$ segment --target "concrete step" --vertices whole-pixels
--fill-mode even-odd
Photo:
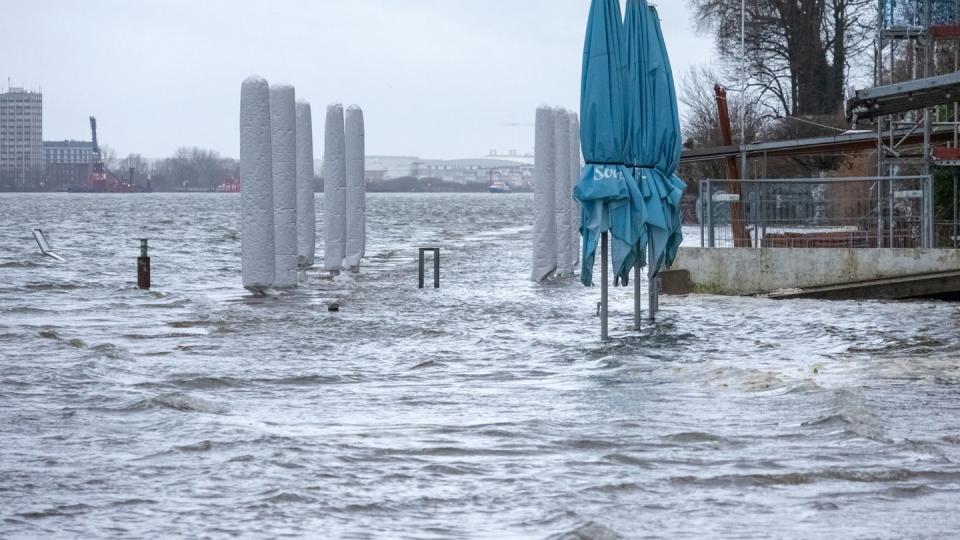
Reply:
[[[889,278],[816,287],[779,293],[775,292],[764,296],[778,300],[801,299],[850,300],[885,299],[894,300],[929,298],[960,301],[960,270],[953,271],[906,275]]]

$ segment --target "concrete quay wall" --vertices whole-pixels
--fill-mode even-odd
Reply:
[[[786,290],[819,287],[929,273],[960,270],[960,250],[934,249],[885,249],[815,248],[735,249],[700,248],[682,248],[673,269],[689,272],[692,292],[707,294],[734,295],[754,295]]]

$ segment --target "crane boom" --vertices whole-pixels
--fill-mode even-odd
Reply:
[[[94,116],[90,116],[90,123],[92,134],[92,142],[93,150],[94,154],[98,156],[100,153],[100,149],[98,145],[97,134],[97,130],[96,119]]]

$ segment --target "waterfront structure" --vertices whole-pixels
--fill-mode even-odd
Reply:
[[[540,282],[552,276],[557,269],[557,234],[556,189],[556,126],[557,116],[551,107],[542,106],[536,110],[535,131],[535,142],[537,159],[535,164],[534,219],[531,281]]]
[[[352,105],[345,112],[346,188],[345,204],[346,215],[345,268],[355,273],[359,272],[361,259],[365,256],[366,238],[366,188],[365,165],[365,128],[363,110],[358,106]]]
[[[296,288],[298,281],[297,201],[296,108],[295,88],[291,85],[285,84],[277,84],[270,87],[270,103],[273,187],[275,248],[276,271],[273,286],[277,288]]]
[[[327,107],[325,123],[324,182],[324,270],[337,275],[344,266],[347,228],[346,205],[347,174],[346,169],[346,151],[344,110],[342,104],[333,104]]]
[[[241,93],[240,136],[240,164],[242,188],[241,195],[241,212],[242,278],[244,287],[256,294],[263,294],[275,283],[276,271],[274,223],[275,224],[273,158],[271,109],[269,84],[264,78],[251,77],[243,82]]]
[[[38,187],[41,183],[43,173],[44,153],[42,134],[42,94],[11,86],[6,93],[0,93],[0,189],[15,190]]]
[[[312,107],[308,102],[299,99],[296,104],[296,133],[297,219],[298,267],[303,268],[311,267],[315,264],[316,244],[316,210],[314,176],[314,151],[313,140]]]

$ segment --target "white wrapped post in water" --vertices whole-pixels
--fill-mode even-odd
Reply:
[[[295,91],[293,85],[273,85],[270,92],[272,152],[274,187],[276,270],[274,286],[280,288],[292,288],[297,286],[298,251],[297,234],[296,119]]]
[[[555,272],[557,265],[557,236],[555,202],[555,168],[556,164],[555,141],[555,114],[553,108],[542,106],[536,110],[535,151],[535,183],[534,206],[533,254],[531,280],[538,282],[543,281]]]
[[[342,105],[334,104],[327,107],[325,125],[325,146],[323,172],[324,182],[324,222],[325,254],[324,269],[333,273],[339,273],[344,264],[346,241],[346,183],[344,113]]]
[[[271,126],[270,89],[266,80],[259,77],[252,77],[243,81],[241,95],[240,134],[241,215],[242,273],[243,286],[252,292],[262,294],[274,284],[276,266],[275,251]]]
[[[366,228],[365,183],[365,131],[363,111],[357,105],[351,105],[345,114],[346,163],[346,267],[353,272],[359,272],[360,263],[365,253]]]
[[[570,254],[572,250],[571,239],[571,211],[570,200],[572,196],[571,168],[570,163],[571,156],[570,147],[570,131],[569,112],[558,107],[555,111],[555,141],[556,179],[555,198],[557,257],[557,274],[561,276],[568,276],[574,274],[574,268],[571,262]]]
[[[316,238],[316,216],[314,182],[312,110],[310,104],[304,101],[298,101],[296,105],[296,138],[297,166],[296,170],[297,182],[297,219],[298,265],[302,268],[308,268],[313,266],[315,262]]]
[[[570,112],[570,126],[571,144],[570,148],[571,158],[570,164],[571,168],[571,185],[569,201],[571,206],[571,238],[572,250],[570,255],[571,259],[571,265],[575,270],[580,261],[580,239],[581,207],[572,194],[573,188],[579,183],[582,172],[582,160],[580,140],[580,126],[577,112]]]

